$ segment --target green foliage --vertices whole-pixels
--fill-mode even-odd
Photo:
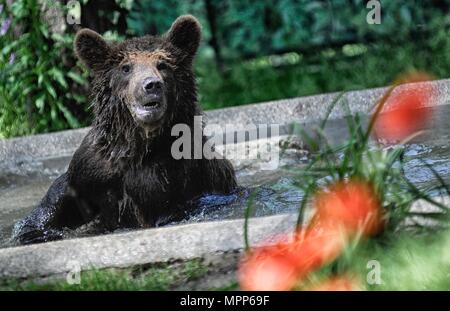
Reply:
[[[307,277],[311,282],[319,282],[332,276],[341,274],[354,276],[363,290],[376,291],[414,291],[433,290],[448,291],[450,287],[450,280],[448,272],[450,268],[450,231],[446,230],[432,235],[412,235],[406,232],[398,232],[387,237],[381,242],[373,239],[359,243],[357,248],[347,249],[346,255],[341,257],[337,265],[331,265]],[[373,273],[379,273],[379,283],[374,282]],[[370,262],[377,262],[376,269]]]
[[[89,19],[89,26],[106,28],[99,31],[109,39],[121,39],[126,36],[164,33],[178,15],[190,13],[199,18],[203,26],[204,38],[196,63],[201,105],[208,109],[335,91],[342,91],[382,86],[391,82],[399,73],[414,69],[419,69],[433,74],[438,78],[448,78],[450,70],[450,17],[445,14],[450,5],[450,0],[436,1],[386,1],[382,3],[382,24],[369,26],[366,21],[367,10],[363,0],[295,0],[257,1],[219,0],[161,1],[117,0],[108,3],[83,0],[81,5],[97,15],[97,19]],[[87,73],[76,67],[72,49],[73,29],[69,27],[60,36],[50,31],[37,0],[16,0],[0,14],[0,24],[11,14],[14,23],[8,32],[0,38],[0,138],[78,127],[89,123],[87,96]],[[207,2],[212,6],[215,20],[216,32],[212,34],[212,26],[206,7]],[[14,52],[17,59],[9,66],[9,57]],[[216,35],[217,49],[212,46],[212,35]],[[222,61],[225,66],[216,66]]]
[[[133,5],[127,20],[128,27],[132,35],[161,34],[168,30],[175,19],[180,15],[189,13],[201,17],[201,9],[202,3],[199,1],[183,1],[170,0],[166,1],[134,1]]]
[[[335,92],[385,86],[395,80],[399,74],[413,70],[421,70],[429,73],[440,79],[449,77],[450,69],[450,30],[436,26],[434,35],[423,41],[423,46],[418,46],[413,42],[400,45],[394,44],[354,44],[332,49],[318,51],[316,55],[307,56],[299,53],[289,53],[278,56],[266,56],[233,64],[225,76],[215,69],[213,62],[203,59],[197,62],[197,75],[200,92],[200,101],[205,109],[211,109],[271,100],[295,97],[330,92]],[[437,26],[443,23],[436,21]]]
[[[226,73],[216,69],[211,48],[211,26],[208,20],[205,5],[207,1],[161,2],[134,1],[128,21],[129,30],[138,35],[164,32],[179,14],[192,13],[201,20],[205,34],[196,65],[202,106],[211,109],[263,101],[335,91],[341,91],[383,86],[394,80],[399,73],[414,69],[420,69],[433,74],[438,78],[447,78],[450,71],[450,35],[448,27],[450,20],[445,13],[450,4],[449,0],[439,2],[421,1],[388,1],[382,3],[382,24],[370,26],[365,19],[368,11],[364,0],[338,0],[334,1],[314,0],[241,1],[233,0],[210,0],[216,13],[217,38],[221,55],[226,61]],[[293,60],[279,62],[284,56]],[[273,55],[281,52],[281,56]]]
[[[367,290],[414,290],[418,291],[429,290],[450,290],[450,280],[449,276],[450,266],[450,230],[439,233],[433,236],[412,236],[408,234],[398,234],[392,237],[383,244],[373,242],[369,242],[356,251],[347,265],[352,267],[354,271],[359,273],[362,277],[362,282],[369,271],[366,264],[371,260],[377,260],[380,264],[381,280],[381,284],[366,284]]]
[[[0,102],[2,106],[0,118],[0,136],[12,136],[79,127],[82,123],[75,117],[70,108],[72,106],[80,106],[78,110],[83,110],[86,99],[83,95],[72,92],[74,85],[82,85],[86,83],[86,75],[81,73],[77,68],[68,69],[66,53],[71,52],[72,44],[72,39],[70,35],[51,32],[47,23],[41,12],[41,7],[38,0],[24,0],[15,2],[10,6],[5,6],[0,18],[1,21],[11,16],[12,20],[11,28],[0,38],[0,76]],[[11,55],[15,55],[15,60],[10,62]]]
[[[378,25],[367,24],[366,17],[369,11],[364,0],[313,0],[297,0],[253,1],[249,0],[171,1],[160,2],[135,0],[128,21],[129,28],[136,34],[159,33],[166,30],[179,14],[192,13],[201,19],[206,30],[211,30],[205,6],[205,2],[210,2],[214,9],[218,39],[223,55],[228,59],[234,59],[246,56],[261,56],[285,51],[295,51],[322,46],[327,46],[344,42],[373,42],[378,40],[397,42],[406,42],[416,37],[416,32],[425,33],[429,30],[428,26],[430,18],[440,18],[445,16],[445,8],[450,5],[450,0],[440,1],[439,5],[430,1],[384,1],[381,6],[382,23]],[[208,31],[207,41],[211,38]]]

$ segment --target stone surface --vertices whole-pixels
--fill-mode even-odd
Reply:
[[[226,221],[210,222],[142,230],[84,238],[80,238],[25,246],[0,249],[0,278],[18,278],[39,277],[69,272],[78,267],[84,270],[95,268],[99,269],[103,268],[126,267],[150,263],[165,262],[177,259],[185,260],[202,257],[208,254],[239,250],[244,247],[244,220],[230,220]],[[267,239],[278,233],[289,232],[294,228],[296,217],[291,214],[252,218],[249,223],[249,237],[252,245]]]
[[[78,269],[84,270],[110,268],[122,268],[154,263],[169,262],[175,260],[187,260],[197,258],[207,258],[212,255],[216,258],[222,253],[242,250],[244,246],[244,219],[206,222],[141,230],[91,237],[79,238],[25,246],[0,249],[0,278],[33,278],[60,275]],[[252,218],[249,222],[249,240],[251,245],[257,245],[262,242],[270,243],[270,239],[279,234],[293,232],[297,218],[297,214],[284,214],[266,217]],[[424,201],[417,201],[413,206],[413,211],[434,213],[441,210]],[[416,215],[414,221],[423,225],[434,225],[425,221]],[[450,202],[449,197],[435,199],[448,206]]]

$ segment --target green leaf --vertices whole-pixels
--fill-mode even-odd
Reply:
[[[62,72],[58,69],[54,67],[49,72],[58,83],[65,89],[69,88],[68,87],[68,85],[66,81]]]
[[[69,71],[67,74],[67,76],[71,78],[74,81],[81,85],[85,85],[87,82],[85,78],[79,74],[72,71]]]
[[[45,101],[45,94],[42,95],[36,99],[35,104],[35,105],[38,109],[40,113],[42,113],[44,109]]]
[[[80,124],[79,122],[73,115],[62,103],[58,101],[57,104],[57,105],[59,109],[63,114],[65,118],[68,122],[69,124],[72,128],[76,128],[80,126]]]
[[[48,93],[55,99],[57,99],[57,94],[54,88],[53,87],[48,81],[44,81],[45,87]]]

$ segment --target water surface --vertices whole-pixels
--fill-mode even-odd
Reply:
[[[66,170],[70,157],[57,158],[31,162],[15,170],[11,170],[0,178],[0,245],[5,245],[9,238],[12,226],[17,221],[26,215],[39,201],[43,197],[53,180]],[[281,156],[279,169],[271,171],[259,171],[245,166],[237,167],[236,173],[239,184],[248,189],[256,189],[254,200],[254,216],[263,216],[297,211],[303,194],[295,184],[300,181],[295,171],[301,169],[306,165],[308,158],[303,151],[293,152]],[[426,188],[430,184],[436,183],[434,176],[418,159],[425,159],[446,181],[450,182],[450,147],[433,143],[431,144],[412,144],[406,147],[406,167],[407,177],[422,188]],[[240,218],[244,216],[248,195],[238,194],[234,197],[206,196],[200,200],[201,206],[198,211],[194,213],[181,223]]]

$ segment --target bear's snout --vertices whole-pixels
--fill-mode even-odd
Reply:
[[[163,83],[161,79],[156,77],[151,77],[144,79],[142,86],[146,94],[151,95],[158,97],[160,97],[162,93],[163,85]]]
[[[163,101],[164,91],[164,87],[163,80],[158,77],[148,77],[143,80],[141,84],[136,91],[136,98],[138,98],[142,106],[147,107],[153,107],[157,108]]]
[[[150,108],[150,107],[157,108],[163,103],[164,99],[164,84],[162,79],[158,77],[145,77],[141,82],[136,85],[134,92],[134,96],[139,106]]]
[[[160,77],[154,76],[147,76],[136,81],[133,90],[134,95],[130,109],[136,121],[143,126],[156,126],[163,117],[166,110],[166,102],[164,88],[164,82]]]

